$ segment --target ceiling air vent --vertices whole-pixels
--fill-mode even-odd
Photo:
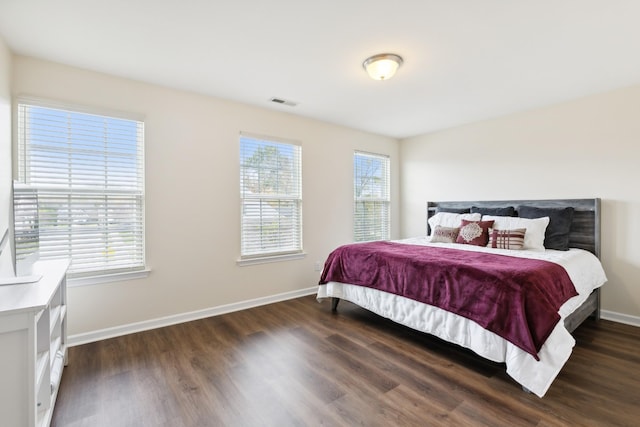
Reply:
[[[297,105],[297,103],[289,100],[285,100],[280,98],[271,98],[270,101],[276,103],[285,105],[289,106],[293,106],[292,107]]]

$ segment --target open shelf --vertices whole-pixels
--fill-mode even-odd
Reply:
[[[60,324],[61,318],[62,306],[58,305],[56,306],[51,308],[50,313],[50,333],[52,334],[56,332],[56,328],[59,327],[59,322]]]
[[[36,283],[0,286],[0,371],[0,395],[4,397],[0,401],[1,425],[13,426],[46,427],[50,424],[64,366],[66,362],[67,341],[66,320],[67,311],[66,298],[66,271],[69,264],[66,260],[38,261],[34,266],[34,272],[43,277]],[[26,369],[16,369],[16,363],[23,363]],[[17,394],[15,390],[27,390]]]
[[[48,365],[50,364],[50,355],[49,351],[45,351],[37,353],[36,372],[36,383],[38,384],[42,383],[45,379],[45,375],[47,372]]]

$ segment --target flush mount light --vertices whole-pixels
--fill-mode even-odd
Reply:
[[[403,62],[403,58],[395,54],[386,53],[384,54],[378,54],[370,57],[365,60],[362,65],[369,75],[369,76],[375,80],[387,80],[392,77]]]

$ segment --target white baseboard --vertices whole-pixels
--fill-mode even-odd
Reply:
[[[75,346],[133,333],[172,325],[237,311],[314,294],[317,292],[317,286],[313,287],[235,303],[184,313],[109,328],[68,336],[68,346]],[[640,327],[640,317],[623,314],[606,310],[601,310],[601,315],[603,319],[634,326]]]
[[[601,310],[601,318],[608,320],[633,326],[640,327],[640,317],[623,314],[606,310]]]
[[[75,346],[106,339],[129,334],[153,329],[224,314],[264,305],[296,298],[317,293],[317,286],[313,287],[274,295],[205,309],[191,312],[184,313],[128,324],[79,334],[75,334],[68,337],[68,346]]]

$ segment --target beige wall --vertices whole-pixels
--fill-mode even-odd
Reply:
[[[352,152],[356,149],[391,155],[392,162],[392,238],[424,234],[426,200],[602,197],[603,201],[603,260],[609,279],[603,293],[603,309],[624,315],[640,317],[640,222],[640,191],[634,187],[640,180],[640,169],[636,165],[640,152],[640,121],[635,116],[640,109],[640,86],[633,87],[541,109],[404,140],[399,144],[394,140],[283,113],[169,89],[18,56],[12,59],[7,49],[0,45],[0,107],[2,123],[11,123],[7,116],[9,71],[13,65],[12,95],[24,94],[87,106],[143,114],[146,123],[147,261],[153,272],[145,279],[70,288],[69,334],[76,334],[308,288],[315,285],[319,274],[313,270],[315,261],[323,261],[331,248],[351,240],[352,188]],[[243,267],[236,266],[239,250],[238,133],[244,131],[303,141],[304,246],[308,256],[302,260]],[[4,129],[0,139],[0,163],[10,151]]]
[[[12,168],[11,155],[12,151],[11,140],[11,72],[12,56],[4,42],[0,37],[0,240],[9,226],[9,218],[11,186]],[[7,244],[6,248],[0,256],[0,277],[13,275],[10,246]]]
[[[334,246],[350,241],[352,234],[352,162],[354,149],[387,154],[392,158],[392,193],[396,195],[392,203],[394,238],[399,235],[398,142],[393,139],[360,132],[288,114],[127,80],[38,60],[16,56],[14,60],[13,94],[41,97],[80,105],[142,114],[145,118],[146,146],[146,227],[147,259],[152,271],[148,278],[129,281],[69,288],[69,334],[76,334],[308,288],[317,284],[319,273],[314,270],[314,262],[323,261]],[[240,214],[239,203],[239,131],[249,132],[301,141],[303,149],[303,210],[305,259],[252,266],[238,267]]]
[[[640,321],[640,194],[640,85],[557,105],[416,137],[401,141],[401,233],[404,237],[425,234],[425,205],[428,200],[475,200],[570,198],[585,198],[600,197],[602,201],[602,259],[609,281],[603,289],[603,308],[610,315],[632,316],[634,321]]]

